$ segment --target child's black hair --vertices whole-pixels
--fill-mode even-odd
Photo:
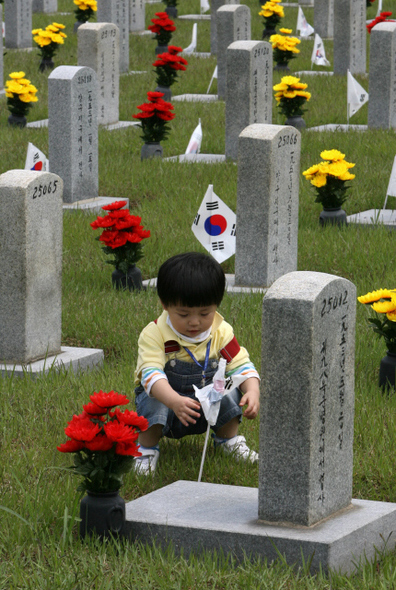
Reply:
[[[219,263],[211,256],[196,252],[190,252],[174,256],[165,261],[159,269],[157,281],[157,290],[159,298],[165,306],[178,305],[189,307],[200,307],[214,305],[219,306],[223,298],[225,287],[225,277],[224,272]]]

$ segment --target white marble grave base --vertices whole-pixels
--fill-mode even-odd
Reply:
[[[139,71],[133,70],[129,72],[128,75],[145,74],[149,73],[146,71]]]
[[[48,127],[48,119],[43,119],[45,120],[41,120],[30,122],[29,121],[26,125],[26,127],[35,128]]]
[[[284,556],[289,564],[308,564],[312,558],[311,570],[318,572],[319,568],[337,570],[349,574],[354,572],[360,561],[371,560],[385,547],[390,552],[396,544],[396,504],[353,499],[351,507],[311,527],[291,527],[260,523],[258,519],[258,489],[254,488],[187,481],[178,481],[126,504],[126,521],[125,534],[130,540],[145,543],[155,543],[164,548],[171,542],[177,554],[183,553],[184,557],[205,550],[215,551],[233,555],[241,562],[245,556],[267,558],[269,563],[279,557],[276,549]]]
[[[230,293],[249,293],[258,292],[265,293],[267,290],[267,288],[258,287],[238,286],[235,285],[235,275],[231,274],[225,274],[226,282],[226,291]],[[143,281],[143,285],[147,288],[156,288],[157,284],[157,278],[148,279]]]
[[[185,15],[182,15],[178,16],[178,19],[183,20],[211,20],[211,15],[209,14],[189,14]]]
[[[130,31],[130,34],[133,35],[153,35],[152,31],[148,30],[143,30],[141,31]]]
[[[126,205],[122,208],[129,209],[129,198],[125,198],[105,197],[102,196],[100,197],[76,201],[72,203],[63,203],[63,211],[69,211],[82,210],[88,213],[98,213],[102,212],[102,207],[121,200],[126,201]]]
[[[118,122],[111,124],[100,126],[98,127],[103,127],[104,129],[111,130],[115,130],[132,126],[140,126],[140,122],[128,121],[118,121]],[[45,120],[40,120],[27,123],[26,127],[36,128],[43,127],[48,127],[48,119],[43,119]]]
[[[209,52],[198,52],[186,53],[182,51],[182,55],[184,56],[191,57],[203,58],[205,59],[210,57],[213,55]]]
[[[347,217],[347,222],[352,223],[364,225],[377,225],[381,224],[389,228],[396,229],[396,210],[371,209],[366,211],[365,211],[354,214]]]
[[[335,132],[340,131],[347,132],[351,130],[354,131],[367,131],[367,125],[358,125],[336,124],[328,124],[305,129],[308,131],[330,131]]]
[[[334,75],[334,71],[321,71],[311,70],[308,70],[304,71],[298,71],[292,74],[294,76],[298,77],[308,75],[321,75],[330,76]]]
[[[178,102],[179,101],[184,102],[182,101],[191,102],[214,102],[218,100],[218,95],[208,94],[184,94],[180,95],[177,95],[172,97],[172,102],[174,101]]]
[[[48,373],[52,369],[71,369],[74,373],[85,370],[90,370],[103,365],[104,354],[102,349],[98,349],[71,347],[61,347],[61,351],[58,355],[46,357],[45,359],[25,364],[4,364],[0,363],[1,376],[9,376],[14,375],[17,377],[29,376],[34,377]]]
[[[163,161],[169,161],[183,163],[202,163],[209,164],[227,161],[225,155],[217,154],[183,154],[181,155],[165,158],[164,157]]]

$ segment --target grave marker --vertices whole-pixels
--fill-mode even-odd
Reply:
[[[235,284],[239,286],[268,287],[283,274],[297,270],[298,207],[299,193],[299,173],[301,142],[300,132],[293,127],[288,126],[253,124],[243,130],[239,137],[237,211],[236,251],[235,260]]]
[[[58,0],[33,0],[32,5],[32,10],[34,13],[39,12],[50,13],[59,11],[58,10]]]
[[[12,170],[0,175],[0,253],[0,362],[26,363],[58,353],[61,348],[61,308],[62,238],[63,217],[62,206],[62,180],[54,174],[20,170]]]
[[[120,34],[120,73],[124,73],[129,71],[129,0],[98,0],[97,7],[97,21],[100,22],[114,23],[118,26]]]
[[[25,48],[31,48],[32,44],[32,0],[4,0],[5,43],[5,47],[18,49]]]
[[[314,27],[315,33],[319,35],[322,39],[325,38],[333,38],[334,34],[334,0],[315,0],[314,9]]]
[[[267,292],[263,301],[262,342],[262,407],[260,416],[259,519],[265,521],[310,526],[349,506],[352,498],[354,390],[354,354],[356,299],[356,287],[348,280],[323,273],[309,272],[294,272],[280,278]]]
[[[334,74],[345,75],[348,70],[353,74],[365,73],[366,65],[366,0],[334,0]]]
[[[4,89],[4,80],[3,59],[3,43],[2,28],[2,24],[3,20],[2,17],[2,12],[3,8],[0,4],[0,94]]]
[[[140,32],[145,30],[145,0],[130,0],[129,17],[129,32]]]
[[[98,197],[98,164],[97,81],[95,72],[91,68],[75,66],[58,66],[50,75],[48,79],[49,149],[50,170],[60,176],[64,182],[63,197],[66,203]]]
[[[218,76],[217,80],[218,84],[218,97],[224,100],[226,92],[226,54],[228,46],[235,41],[251,40],[251,18],[250,9],[244,5],[224,5],[217,10],[217,56]]]
[[[78,65],[90,67],[96,72],[98,85],[98,123],[103,125],[116,123],[119,119],[119,29],[114,23],[85,23],[78,28]]]
[[[210,24],[211,54],[216,56],[217,52],[217,10],[222,6],[228,4],[240,4],[239,0],[211,0],[211,20]]]
[[[225,154],[227,158],[237,159],[238,153],[238,136],[248,126],[255,123],[272,124],[272,44],[262,41],[237,41],[228,46],[226,55],[227,63],[226,112],[226,141]]]
[[[373,28],[370,37],[369,93],[368,116],[368,126],[378,128],[396,128],[396,22],[385,22],[377,25]]]

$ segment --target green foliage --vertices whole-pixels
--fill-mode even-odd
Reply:
[[[317,195],[315,201],[317,203],[321,203],[324,208],[336,208],[341,207],[348,197],[347,190],[351,187],[346,182],[338,178],[328,175],[324,186],[316,188]]]
[[[118,491],[122,485],[123,481],[123,476],[131,470],[133,462],[133,457],[117,455],[114,449],[105,453],[94,453],[87,449],[74,454],[74,464],[71,468],[74,474],[84,478],[77,488],[78,491],[84,492],[88,490],[96,493]]]
[[[379,338],[384,338],[387,348],[388,352],[396,353],[396,329],[395,322],[393,322],[387,318],[386,313],[380,317],[370,318],[367,320]]]

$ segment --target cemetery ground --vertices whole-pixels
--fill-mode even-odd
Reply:
[[[55,449],[65,439],[63,428],[94,390],[115,390],[133,399],[133,379],[138,335],[143,327],[161,313],[155,291],[135,293],[113,291],[111,284],[111,270],[89,225],[96,215],[64,213],[62,345],[102,348],[106,354],[103,369],[90,373],[52,372],[38,380],[10,378],[1,379],[0,490],[0,589],[74,589],[139,588],[172,589],[204,588],[220,590],[247,588],[383,589],[396,587],[396,553],[379,553],[374,563],[360,563],[356,574],[350,577],[309,573],[309,563],[299,571],[288,566],[281,560],[271,565],[249,559],[238,565],[225,556],[208,554],[189,558],[128,542],[79,542],[77,522],[80,496],[76,493],[77,481],[65,469],[71,459]],[[142,217],[142,222],[152,235],[144,245],[144,257],[139,264],[145,278],[154,277],[160,264],[170,255],[189,250],[202,250],[190,229],[208,184],[235,212],[237,189],[237,168],[232,162],[208,165],[168,163],[162,160],[140,161],[141,136],[137,128],[115,131],[99,130],[99,194],[130,199],[131,212]],[[367,325],[368,310],[358,304],[356,332],[354,469],[352,497],[396,503],[394,452],[396,433],[396,395],[383,395],[377,385],[380,360],[386,349]],[[314,202],[314,190],[301,175],[299,216],[298,269],[331,273],[353,281],[359,295],[380,288],[395,288],[395,233],[380,227],[319,227],[320,206]],[[348,214],[382,207],[396,149],[395,131],[370,130],[363,133],[302,132],[301,172],[318,161],[321,150],[337,148],[356,164],[349,197],[344,206]],[[136,478],[133,473],[127,475],[121,494],[128,501],[180,479],[197,480],[204,436],[175,441],[161,441],[161,462],[154,478]],[[225,153],[224,102],[210,104],[174,102],[175,115],[169,140],[163,143],[165,157],[184,153],[191,133],[201,117],[203,132],[202,153]],[[120,120],[129,120],[146,98],[146,92],[155,88],[153,68],[155,42],[148,36],[130,35],[130,69],[148,73],[120,76]],[[346,123],[346,76],[303,76],[312,95],[304,118],[308,127],[332,123]],[[225,295],[220,311],[233,326],[239,341],[247,346],[256,367],[260,368],[262,294]],[[48,155],[48,129],[8,129],[6,99],[0,97],[0,174],[10,169],[23,168],[28,140]],[[38,90],[38,101],[29,113],[28,121],[47,118],[47,74],[38,73],[38,51],[4,51],[4,79],[10,72],[23,70]],[[209,448],[202,481],[243,486],[258,487],[258,466],[240,464],[216,454]],[[187,72],[182,72],[172,94],[205,93],[216,63],[215,58],[202,59],[190,56]],[[74,16],[33,14],[33,27],[45,26],[54,20],[65,24],[68,37],[55,58],[56,65],[77,65],[77,36],[72,32]],[[313,41],[302,41],[300,54],[291,64],[292,71],[309,70]],[[191,42],[192,21],[177,20],[173,43],[185,47]],[[261,39],[262,25],[257,0],[246,0],[252,14],[252,39]],[[209,21],[198,21],[198,51],[210,52]],[[244,421],[241,430],[254,450],[258,450],[258,421]],[[199,0],[181,0],[179,14],[199,13]],[[284,24],[295,30],[297,9],[286,9]],[[161,4],[146,4],[146,28],[155,12],[164,9]],[[354,124],[367,124],[367,104],[350,121]],[[59,0],[59,12],[73,12],[72,0]],[[234,273],[234,257],[222,264],[226,272]],[[332,41],[325,40],[326,55],[332,64]],[[273,103],[273,124],[284,123]],[[306,18],[313,24],[313,9],[303,7]],[[356,76],[361,85],[368,91],[368,77]],[[392,10],[392,0],[383,0],[383,10]],[[281,77],[274,71],[274,85]],[[374,6],[367,15],[376,16]]]

